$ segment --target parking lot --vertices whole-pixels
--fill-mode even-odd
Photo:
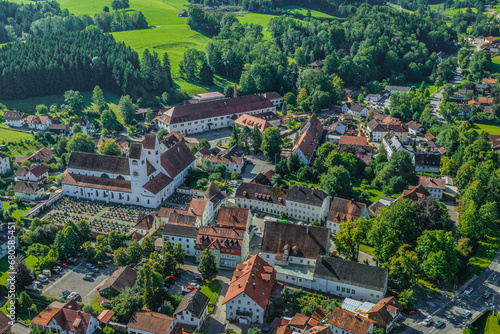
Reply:
[[[86,281],[82,279],[89,271],[86,265],[85,258],[79,258],[80,263],[76,266],[68,265],[60,274],[51,276],[48,282],[43,284],[42,293],[47,296],[57,298],[61,295],[62,291],[67,290],[71,292],[78,292],[82,298],[77,300],[86,304],[90,303],[94,297],[98,294],[97,287],[102,286],[107,279],[113,272],[115,268],[114,264],[109,264],[107,268],[100,268],[96,278],[91,281]]]

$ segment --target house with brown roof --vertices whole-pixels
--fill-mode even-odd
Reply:
[[[297,154],[300,162],[306,165],[310,164],[316,150],[322,138],[323,131],[323,127],[321,123],[314,114],[312,115],[306,124],[302,127],[297,135],[299,138],[294,146],[292,150],[292,154]]]
[[[271,293],[276,277],[276,270],[257,254],[247,260],[238,263],[234,272],[226,294],[223,301],[226,308],[226,319],[242,319],[252,323],[265,323],[264,315],[270,300]]]
[[[243,114],[235,120],[235,123],[243,127],[247,127],[251,129],[257,128],[259,131],[263,132],[268,128],[274,126],[266,120],[253,115]]]
[[[151,236],[158,230],[159,226],[159,217],[154,214],[148,214],[140,213],[137,220],[135,225],[131,228],[134,230],[133,234],[137,234],[136,240],[141,244],[144,237],[147,236]]]
[[[253,220],[253,216],[248,208],[221,206],[218,212],[216,226],[226,228],[231,228],[244,231],[249,229],[252,224]]]
[[[272,179],[275,174],[275,171],[273,170],[269,170],[268,172],[262,173],[257,174],[250,182],[250,183],[254,183],[264,185],[271,185]]]
[[[433,178],[425,176],[419,175],[418,174],[419,181],[419,185],[422,185],[434,198],[441,199],[443,198],[443,193],[446,189],[445,184],[445,180],[441,178]]]
[[[304,315],[299,313],[296,313],[291,319],[288,325],[292,332],[302,333],[306,331],[307,327],[307,324],[309,320],[309,316]]]
[[[122,156],[126,156],[128,154],[129,144],[128,142],[121,137],[113,140],[118,144]],[[114,139],[106,138],[102,138],[102,137],[98,139],[96,143],[96,147],[99,152],[101,152],[100,149],[101,145],[106,141],[112,140]]]
[[[482,80],[483,84],[494,85],[498,82],[498,79],[490,78],[483,78]]]
[[[345,134],[347,129],[347,125],[343,123],[341,122],[343,121],[339,121],[334,123],[327,127],[327,136],[326,134],[327,141],[331,142],[338,143],[340,139],[340,136]]]
[[[44,180],[48,179],[48,169],[45,165],[41,164],[38,165],[31,168],[23,167],[19,167],[17,171],[16,172],[16,179],[19,180],[34,182],[44,181]]]
[[[331,313],[329,318],[330,330],[334,333],[357,334],[372,334],[375,322],[360,315],[340,308],[335,308]]]
[[[168,241],[174,244],[180,243],[187,256],[196,256],[196,242],[201,221],[197,216],[189,214],[188,212],[181,213],[179,212],[174,213],[170,213],[168,221],[163,227],[162,236],[163,244]]]
[[[137,276],[137,272],[132,268],[128,266],[125,266],[115,270],[111,275],[104,283],[99,291],[99,295],[107,299],[110,299],[116,296],[122,292],[127,288],[132,288],[133,290],[136,286]]]
[[[2,312],[0,312],[0,334],[11,334],[11,328],[13,325],[11,319],[6,315]]]
[[[209,160],[213,170],[217,165],[225,165],[227,173],[237,172],[238,174],[242,173],[245,163],[242,157],[231,156],[225,155],[226,156],[220,155],[204,155],[200,160],[200,165],[202,165],[205,160]]]
[[[377,120],[373,119],[367,124],[367,130],[372,136],[372,141],[380,142],[387,133],[391,131],[404,143],[408,142],[408,137],[409,131],[408,126],[399,122],[395,123],[386,124],[382,122],[380,124]]]
[[[392,131],[390,131],[383,137],[382,142],[387,153],[388,160],[389,159],[390,159],[394,153],[398,152],[403,151],[407,152],[410,157],[413,157],[414,153],[408,150],[404,145],[396,134]]]
[[[425,130],[425,128],[420,124],[412,120],[406,124],[407,128],[408,128],[409,134],[414,136],[421,135]]]
[[[362,217],[369,219],[370,218],[368,210],[366,204],[359,202],[338,197],[334,197],[331,203],[327,219],[326,226],[330,231],[334,235],[336,235],[340,224],[349,220],[353,221],[361,218]]]
[[[416,152],[412,158],[413,163],[415,167],[416,172],[425,173],[430,173],[439,174],[440,170],[441,154],[439,153],[425,152]],[[429,142],[432,143],[434,142]]]
[[[267,92],[262,95],[274,104],[277,108],[281,108],[282,105],[284,101],[283,96],[276,92]]]
[[[488,138],[489,142],[492,144],[492,148],[493,152],[499,152],[500,150],[500,135],[489,135]]]
[[[424,186],[419,184],[418,186],[408,186],[408,188],[404,190],[403,191],[402,195],[399,196],[401,197],[398,197],[398,200],[403,199],[410,199],[414,201],[415,201],[426,196],[432,196],[427,190]]]
[[[134,312],[127,324],[128,334],[170,334],[175,324],[175,318],[160,313],[154,312]]]
[[[344,135],[340,137],[339,144],[339,148],[340,152],[347,152],[352,153],[359,159],[363,161],[367,164],[371,161],[373,154],[373,146],[368,145],[368,139],[363,136],[356,136]]]
[[[347,102],[349,103],[345,103],[342,107],[342,113],[346,114],[348,113],[358,117],[366,117],[368,114],[368,108],[362,105],[352,102]]]
[[[98,322],[96,318],[90,314],[83,312],[78,304],[73,300],[72,300],[65,304],[58,302],[54,302],[45,309],[39,313],[36,317],[31,320],[31,327],[46,331],[57,333],[78,334],[93,334],[98,328]]]
[[[254,183],[247,183],[243,182],[236,190],[234,198],[235,198],[235,204],[243,208],[248,208],[254,211],[259,211],[278,215],[286,211],[286,206],[285,206],[288,189],[278,188],[266,185]]]
[[[202,326],[208,314],[208,306],[210,299],[198,289],[187,294],[179,304],[173,315],[176,317],[176,323],[173,331],[178,330],[189,333],[198,332]]]
[[[317,60],[307,65],[305,71],[312,70],[322,69],[324,65],[324,64],[323,60]]]
[[[489,44],[500,43],[500,39],[499,41],[496,37],[490,36],[484,38],[484,42]]]
[[[192,104],[179,105],[166,110],[162,110],[160,116],[156,117],[157,124],[160,128],[164,128],[171,132],[179,132],[182,134],[190,134],[230,127],[234,124],[234,120],[243,114],[247,114],[251,115],[268,112],[276,113],[276,108],[272,102],[263,96],[259,95],[248,95],[231,98],[217,100]]]
[[[201,102],[213,101],[223,99],[227,98],[226,97],[225,95],[219,92],[215,91],[216,92],[211,92],[203,93],[192,95],[192,99]]]
[[[33,153],[33,154],[24,160],[28,160],[33,163],[37,162],[40,163],[47,163],[51,162],[54,157],[54,152],[44,147],[41,148],[41,149]]]
[[[367,314],[368,319],[375,321],[375,326],[378,327],[385,328],[386,332],[390,332],[402,315],[403,308],[394,296],[390,296],[392,297],[383,298],[370,309]]]
[[[12,127],[21,127],[25,125],[27,120],[27,114],[17,111],[4,111],[3,118],[5,126],[6,125]]]
[[[128,157],[121,157],[81,152],[72,152],[69,159],[68,166],[63,184],[63,191],[66,196],[92,200],[132,205],[139,205],[151,208],[156,208],[168,198],[185,180],[189,170],[195,166],[195,157],[184,142],[178,142],[161,154],[159,145],[156,135],[147,133],[142,143],[132,143]]]
[[[330,205],[330,198],[323,190],[298,185],[294,185],[289,191],[287,195],[286,207],[286,211],[289,217],[308,222],[316,221],[321,222],[326,219]]]
[[[248,256],[249,250],[249,235],[248,231],[238,230],[233,228],[229,228],[209,226],[201,226],[199,229],[196,242],[196,261],[199,262],[202,253],[204,249],[208,248],[216,258],[217,267],[235,268],[238,263],[245,261]]]
[[[27,119],[26,123],[30,129],[35,130],[43,130],[41,131],[47,130],[52,123],[54,123],[48,115],[44,114],[42,115],[29,115]]]
[[[43,183],[37,182],[26,181],[20,180],[15,183],[13,190],[14,194],[16,198],[20,198],[24,201],[34,201],[41,198],[45,195],[45,190],[43,186]]]

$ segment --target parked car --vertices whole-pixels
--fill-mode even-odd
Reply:
[[[92,270],[91,268],[92,272],[97,273],[99,273],[99,269],[97,268],[92,268]]]
[[[469,288],[465,290],[464,289],[464,294],[468,296],[470,296],[474,290],[471,286],[470,288]]]
[[[55,274],[59,274],[61,271],[62,270],[56,267],[55,267],[53,268],[52,268],[51,272]]]
[[[435,325],[435,328],[441,328],[445,326],[445,322],[443,320],[439,320],[435,323],[434,327]]]
[[[91,271],[90,271],[86,274],[89,275],[90,275],[94,278],[98,277],[97,276],[97,274],[95,272]]]
[[[67,262],[70,264],[75,265],[76,265],[80,262],[75,258],[71,258],[73,257],[69,258]]]
[[[103,262],[107,264],[111,263],[113,261],[109,258],[103,261]]]
[[[98,291],[100,291],[100,290],[102,287],[103,286],[99,286],[95,289]]]
[[[189,285],[185,288],[188,290],[192,291],[197,290],[197,288],[193,286]]]
[[[103,263],[100,263],[96,266],[99,268],[107,268],[107,265]]]
[[[492,293],[490,292],[485,292],[482,296],[483,299],[489,299],[492,295]]]
[[[172,281],[176,281],[177,279],[177,277],[173,275],[169,275],[167,278],[167,280]]]
[[[79,298],[80,298],[80,297],[79,293],[75,292],[73,292],[69,295],[68,295],[67,299],[70,300],[75,299],[75,300]]]
[[[431,317],[427,317],[422,323],[424,326],[428,326],[432,324],[433,321]]]
[[[87,263],[86,266],[87,268],[91,269],[95,268],[95,265],[91,263]]]
[[[409,315],[415,315],[419,314],[419,311],[417,310],[411,310],[407,313],[409,313]]]
[[[466,318],[468,318],[471,314],[472,313],[468,310],[464,311],[461,315],[461,317]]]
[[[183,289],[181,292],[182,295],[185,295],[191,292],[191,290],[190,290],[186,288],[187,289]]]
[[[44,283],[48,282],[48,278],[44,275],[41,274],[37,275],[36,279],[41,282]]]
[[[190,284],[189,282],[189,286],[191,286],[197,289],[201,288],[200,287],[200,286],[199,284],[195,282],[191,282]]]
[[[83,278],[83,280],[90,281],[94,280],[93,279],[93,276],[90,274],[86,274]]]
[[[82,255],[81,252],[75,252],[74,255],[76,257],[80,257]]]
[[[60,299],[65,299],[70,295],[70,291],[68,290],[64,290],[61,294]]]
[[[199,275],[195,276],[194,280],[195,279],[197,281],[203,282],[201,281],[203,281],[203,277],[202,279],[201,275],[197,276]]]

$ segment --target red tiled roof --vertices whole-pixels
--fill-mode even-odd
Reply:
[[[193,154],[183,141],[180,141],[169,148],[161,157],[161,164],[169,176],[173,179],[179,174],[185,170],[188,166],[196,160],[195,156]]]
[[[328,217],[328,221],[339,223],[344,222],[348,220],[356,220],[362,217],[366,207],[366,204],[359,202],[338,197],[334,197],[332,201]]]
[[[228,158],[228,157],[220,155],[212,156],[214,155],[206,155],[208,156],[203,156],[202,161],[209,159],[212,163],[221,164],[225,164],[242,165],[243,163],[243,158],[239,157],[232,156]]]
[[[4,120],[7,121],[18,121],[23,119],[26,118],[27,115],[24,113],[16,111],[5,111],[3,117]]]
[[[152,312],[134,312],[127,325],[128,328],[156,334],[169,334],[173,323],[175,322],[175,318],[160,313]]]
[[[329,319],[329,323],[341,329],[353,334],[366,334],[370,328],[375,322],[362,316],[356,316],[355,313],[339,308],[335,308],[331,313]]]
[[[426,133],[425,135],[425,139],[429,141],[435,141],[436,139],[436,137],[431,133]]]
[[[305,315],[298,313],[296,313],[292,318],[289,323],[288,325],[291,326],[298,328],[305,329],[307,323],[309,319],[309,317]]]
[[[17,180],[13,189],[14,193],[16,193],[31,194],[29,195],[35,194],[38,188],[39,183],[37,182],[33,182],[21,180],[18,181]]]
[[[233,207],[221,206],[218,213],[217,226],[224,227],[233,228],[241,230],[246,230],[248,218],[250,214],[250,210],[246,208]]]
[[[427,176],[418,175],[419,180],[419,184],[425,187],[425,188],[429,188],[445,190],[445,179],[427,177]]]
[[[133,227],[136,229],[150,230],[153,226],[154,224],[155,216],[151,214],[148,214],[140,213],[138,217],[136,225]]]
[[[492,36],[489,36],[485,38],[486,41],[493,42],[498,40],[498,39]]]
[[[35,158],[43,161],[44,162],[48,162],[51,160],[54,153],[50,150],[44,147],[42,148],[31,155],[28,159],[30,159]]]
[[[28,124],[41,124],[43,125],[47,123],[50,119],[50,117],[49,116],[44,114],[45,115],[32,115],[28,116],[27,123]]]
[[[276,275],[276,270],[272,267],[258,255],[254,255],[253,257],[238,265],[234,273],[223,302],[225,304],[239,295],[243,293],[265,310],[269,302],[271,292]]]
[[[495,84],[499,81],[497,79],[491,78],[483,78],[482,81],[484,84]]]
[[[478,96],[478,101],[480,105],[488,105],[492,104],[494,99],[490,97],[486,97],[480,96],[479,98]]]
[[[410,186],[412,185],[408,186],[408,189],[404,190],[402,194],[398,199],[411,199],[415,201],[420,198],[424,197],[425,196],[431,196],[431,195],[422,185],[414,186]]]
[[[173,181],[172,178],[171,178],[163,173],[159,173],[159,174],[149,181],[144,185],[143,184],[143,188],[156,195],[157,194]]]
[[[264,120],[253,115],[243,114],[235,120],[235,123],[240,125],[242,126],[246,126],[253,129],[253,128],[257,127],[260,131],[264,131],[268,128],[273,126],[266,120]]]
[[[101,312],[97,318],[97,320],[105,324],[106,324],[110,321],[114,314],[115,313],[111,310],[106,309]]]
[[[36,324],[44,326],[47,326],[53,318],[63,330],[81,334],[85,334],[92,317],[92,315],[82,312],[76,302],[72,300],[60,308],[49,306],[33,319],[31,321],[32,324]]]
[[[351,136],[341,135],[340,137],[339,144],[342,145],[348,145],[363,146],[368,145],[368,140],[366,137],[356,136]]]
[[[208,199],[193,198],[190,203],[187,209],[188,212],[192,215],[199,216],[203,216],[203,214],[205,210],[208,203]]]
[[[63,181],[63,184],[70,185],[74,185],[82,187],[91,188],[95,188],[113,191],[131,192],[131,181],[114,179],[110,178],[104,178],[91,176],[76,174],[72,174],[68,173]]]
[[[146,149],[151,150],[155,148],[157,140],[157,138],[155,134],[146,134],[143,141],[142,142],[143,147]]]

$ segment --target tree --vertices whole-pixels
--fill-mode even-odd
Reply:
[[[113,260],[115,265],[118,266],[125,266],[131,263],[131,260],[126,248],[124,247],[120,247],[114,251],[114,256]]]
[[[208,173],[212,172],[213,169],[212,166],[210,159],[210,158],[207,157],[202,163],[202,170]]]
[[[300,104],[305,100],[307,99],[308,95],[307,90],[305,88],[301,88],[298,94],[297,99],[297,103]]]
[[[163,260],[163,274],[167,276],[172,274],[175,270],[177,263],[173,250],[172,251],[162,252]]]
[[[38,264],[40,267],[41,261],[41,259],[47,255],[50,249],[48,246],[40,244],[33,244],[28,247],[27,252],[28,255],[32,255],[38,259]]]
[[[29,295],[24,291],[22,291],[19,296],[17,301],[18,305],[18,309],[19,313],[24,314],[28,314],[29,310],[33,304],[33,301]]]
[[[238,178],[238,173],[235,171],[234,170],[231,174],[231,179],[233,180],[237,180]]]
[[[115,231],[111,231],[108,237],[108,245],[112,252],[113,251],[114,251],[121,247],[123,247],[123,241],[119,233]]]
[[[229,146],[231,147],[240,143],[240,138],[239,140],[240,135],[240,131],[238,125],[236,124],[235,123],[232,129],[232,133],[230,137]]]
[[[200,262],[198,266],[198,270],[201,274],[204,279],[208,281],[212,280],[217,276],[218,272],[217,263],[216,265],[215,257],[212,253],[208,248],[205,248],[202,253],[200,258]]]
[[[7,280],[7,287],[10,291],[11,284],[14,284],[16,291],[21,291],[25,289],[23,288],[30,285],[33,283],[34,279],[30,269],[27,266],[25,260],[23,256],[19,254],[15,258],[13,270],[11,270],[15,273],[13,281],[9,277]]]
[[[118,321],[124,322],[128,322],[133,313],[140,310],[143,305],[143,301],[140,294],[127,287],[127,288],[118,295],[112,299],[112,308]]]
[[[67,145],[68,151],[76,151],[81,152],[94,153],[95,151],[95,143],[92,138],[88,135],[84,133],[77,133],[72,136]]]
[[[78,250],[82,244],[82,243],[78,228],[76,226],[72,221],[67,221],[62,230],[58,232],[54,241],[54,248],[61,257],[67,254],[71,254]]]
[[[170,301],[166,300],[165,300],[161,306],[160,311],[160,313],[167,315],[168,315],[172,316],[175,310]]]
[[[392,280],[396,281],[401,289],[407,289],[411,287],[414,283],[416,279],[415,275],[417,271],[418,267],[418,261],[417,254],[413,251],[412,251],[410,246],[405,244],[405,245],[400,246],[396,254],[389,259],[387,267],[389,271],[389,275]]]
[[[346,198],[350,198],[352,193],[352,185],[351,178],[350,174],[344,166],[340,165],[341,166],[335,166],[329,169],[328,173],[324,174],[320,177],[320,183],[319,187],[324,191],[330,196],[336,196]]]
[[[151,254],[155,251],[155,248],[154,243],[151,237],[147,236],[143,238],[143,241],[141,246],[142,248],[142,257],[145,258],[149,258]]]
[[[252,147],[254,151],[254,153],[258,153],[261,149],[261,147],[263,139],[262,132],[257,128],[259,127],[254,127],[252,131]]]
[[[182,243],[177,243],[176,245],[175,243],[173,254],[176,261],[176,264],[179,265],[184,264],[185,254],[185,252],[181,244]]]
[[[441,229],[451,230],[453,223],[450,218],[447,210],[444,204],[439,202],[431,196],[425,196],[415,201],[415,214],[416,224],[420,229],[421,231],[428,230],[443,230]]]
[[[101,154],[106,155],[117,156],[121,156],[122,154],[120,148],[118,144],[115,140],[109,139],[103,142],[100,147]]]
[[[300,162],[299,158],[297,154],[292,154],[289,159],[288,162],[288,169],[290,172],[291,173],[295,173],[299,170],[300,166]]]
[[[73,134],[80,133],[83,131],[82,128],[82,126],[78,123],[77,123],[73,125],[72,132]]]
[[[102,113],[100,118],[101,122],[101,127],[106,130],[111,131],[119,130],[123,127],[122,126],[118,121],[116,116],[114,112],[110,110],[104,110]]]
[[[102,112],[107,109],[108,109],[108,106],[105,100],[104,95],[102,90],[99,86],[95,86],[93,92],[92,98],[92,102],[98,107],[97,111]]]
[[[264,131],[262,145],[262,151],[275,165],[278,160],[280,156],[282,149],[283,143],[283,139],[280,131],[278,127],[269,127]]]
[[[262,332],[263,331],[259,328],[255,328],[255,327],[250,329],[246,332],[249,334],[261,334]]]
[[[420,268],[426,278],[432,281],[436,281],[440,279],[444,279],[450,281],[455,277],[458,271],[458,265],[459,263],[455,246],[455,240],[452,235],[452,232],[447,232],[440,230],[434,231],[426,231],[417,239],[417,246],[415,250],[419,258],[420,264]]]
[[[297,100],[297,99],[294,93],[290,92],[288,92],[284,95],[283,99],[287,106],[296,106]]]
[[[47,114],[49,110],[47,106],[43,104],[38,104],[40,105],[37,105],[35,109],[36,109],[36,114],[40,115]]]
[[[135,108],[129,95],[125,95],[120,98],[119,105],[119,109],[122,116],[126,124],[131,125],[135,124]]]
[[[201,84],[206,86],[210,86],[214,84],[214,74],[212,70],[209,65],[205,62],[203,62],[199,71],[200,82]]]
[[[357,262],[359,251],[359,244],[363,241],[366,236],[366,233],[357,222],[351,220],[345,221],[347,222],[340,223],[338,231],[334,241],[336,248],[340,255],[353,261]]]
[[[64,93],[65,104],[69,106],[70,107],[72,111],[77,113],[83,111],[84,107],[84,102],[83,97],[79,91],[77,91],[69,90]]]
[[[205,139],[201,139],[198,145],[198,146],[201,150],[202,147],[206,147],[208,149],[212,148],[211,147],[210,143]]]
[[[135,265],[136,264],[141,260],[142,254],[142,249],[138,242],[134,240],[135,241],[130,242],[129,247],[128,245],[127,251],[129,255],[130,259],[130,262]]]
[[[404,309],[409,309],[412,307],[414,299],[413,294],[413,290],[403,290],[399,295],[397,299],[398,299],[398,301]]]
[[[103,8],[103,12],[104,12],[108,13],[110,10],[108,6],[104,6]],[[112,333],[108,333],[106,334],[110,334]]]
[[[145,122],[149,124],[151,124],[153,120],[154,119],[153,114],[150,108],[148,108],[145,116]]]
[[[294,58],[299,67],[303,67],[307,65],[308,63],[306,54],[305,50],[301,47],[300,47],[295,50]]]
[[[166,136],[169,133],[167,129],[160,129],[156,134],[159,141],[163,141]]]

